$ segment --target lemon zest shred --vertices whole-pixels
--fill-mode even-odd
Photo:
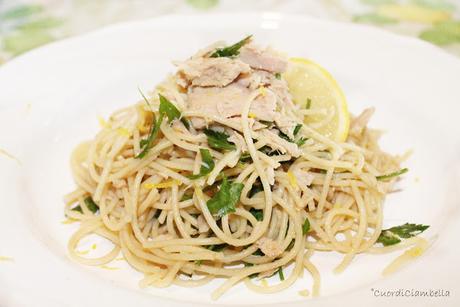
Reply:
[[[255,114],[250,112],[248,115],[249,118],[256,118],[256,115]]]
[[[71,224],[77,222],[77,220],[71,218],[67,218],[66,220],[61,221],[61,224]]]
[[[123,127],[121,127],[117,129],[117,131],[121,136],[130,137],[131,133],[130,132],[127,128]]]
[[[92,250],[94,250],[98,247],[97,246],[96,244],[92,244],[91,247]]]
[[[294,188],[298,188],[297,178],[294,175],[291,171],[288,171],[287,174],[288,179],[290,183]]]
[[[98,116],[99,125],[103,128],[111,128],[111,126],[102,116]]]
[[[263,87],[259,87],[259,93],[264,97],[265,97],[267,92],[266,93],[266,88],[262,86]]]
[[[310,294],[308,289],[303,289],[305,290],[298,291],[298,294],[305,297],[309,296],[309,294]]]
[[[8,152],[5,150],[0,148],[0,154],[2,154],[7,157],[15,161],[20,165],[21,165],[21,161],[13,155]]]
[[[85,255],[89,253],[89,250],[84,250],[82,251],[76,251],[77,254],[81,255]]]
[[[11,257],[5,256],[0,256],[0,261],[6,261],[4,262],[8,261],[12,262],[15,260]]]
[[[429,246],[429,242],[422,238],[420,238],[420,241],[414,246],[406,251],[395,259],[383,270],[382,275],[386,276],[395,272],[401,267],[407,263],[407,262],[419,257],[426,251]]]
[[[261,285],[264,287],[268,287],[269,286],[267,280],[266,279],[262,279],[261,281]]]
[[[179,185],[182,183],[178,180],[174,179],[175,180],[170,180],[162,182],[157,184],[149,183],[143,184],[144,188],[148,189],[152,189],[156,188],[158,189],[169,188],[175,185]]]

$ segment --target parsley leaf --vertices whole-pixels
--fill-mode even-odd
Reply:
[[[221,217],[229,213],[236,211],[235,206],[239,200],[241,195],[241,192],[244,186],[242,183],[229,182],[225,176],[218,192],[211,199],[207,201],[207,206],[211,213],[219,217]]]
[[[279,80],[281,79],[281,74],[279,73],[275,73],[275,78]]]
[[[157,121],[154,115],[150,131],[148,136],[147,139],[143,140],[140,141],[140,145],[142,150],[137,156],[134,157],[137,159],[142,159],[148,152],[152,146],[153,142],[156,138],[160,130],[160,127],[164,118],[164,114],[160,114],[160,115]]]
[[[160,130],[160,127],[165,116],[167,116],[169,122],[176,118],[180,118],[181,114],[179,110],[166,98],[163,95],[159,94],[160,101],[159,112],[160,114],[158,120],[157,120],[154,115],[148,138],[140,141],[140,145],[142,150],[135,158],[140,159],[144,157],[148,152],[152,146],[153,142],[156,138]],[[148,105],[150,106],[149,102],[143,93],[140,91],[142,96]]]
[[[300,147],[306,143],[307,138],[301,137],[300,139],[296,140],[291,139],[290,137],[281,131],[279,129],[279,137],[289,142],[294,143],[299,147]],[[298,133],[301,127],[301,124],[300,124],[298,125],[296,126],[294,130],[294,136]],[[297,129],[297,132],[296,130]]]
[[[279,277],[281,281],[284,281],[285,279],[283,269],[282,267],[279,267],[278,272]]]
[[[308,219],[309,218],[305,218],[305,220],[302,226],[302,230],[303,234],[304,235],[308,233],[310,229],[310,223]]]
[[[296,143],[298,147],[300,147],[305,144],[305,143],[307,139],[308,138],[301,137],[301,138],[294,142]]]
[[[224,244],[212,245],[210,245],[206,248],[209,249],[211,251],[218,252],[222,251],[224,248],[228,246],[226,243],[222,243]]]
[[[160,100],[159,113],[162,114],[166,114],[168,118],[168,122],[170,122],[176,118],[180,118],[181,114],[181,113],[167,98],[160,94],[159,95]]]
[[[256,218],[257,221],[262,221],[263,219],[263,210],[252,208],[248,211]]]
[[[240,48],[246,44],[251,40],[252,36],[253,35],[248,36],[242,40],[230,46],[229,46],[222,48],[218,48],[209,56],[213,58],[222,57],[233,57],[238,55],[239,53]]]
[[[99,211],[99,207],[94,201],[91,196],[89,196],[84,199],[84,202],[87,208],[94,214],[98,212]],[[83,213],[83,211],[80,205],[79,205],[74,208],[71,210],[76,211],[82,213]]]
[[[200,151],[202,159],[202,165],[201,165],[199,174],[186,176],[189,178],[192,179],[197,179],[207,175],[208,174],[214,169],[215,164],[210,153],[208,149],[201,149],[200,147]]]
[[[391,178],[399,176],[407,172],[408,172],[408,168],[404,168],[395,172],[383,175],[377,176],[376,177],[377,180],[384,180],[391,179]]]
[[[245,152],[240,155],[239,162],[245,163],[248,162],[252,162],[252,160],[251,156],[249,152]]]
[[[257,277],[259,273],[254,273],[250,275],[249,274],[249,278],[252,278],[250,279]],[[246,263],[245,261],[244,266],[247,267],[251,267],[255,265],[252,263]]]
[[[405,239],[413,237],[421,233],[427,229],[429,225],[416,224],[410,223],[406,223],[400,226],[396,226],[383,230],[377,240],[378,243],[382,243],[384,246],[393,245],[401,242],[401,239]]]
[[[229,135],[223,132],[219,132],[214,130],[209,129],[205,129],[204,132],[206,134],[207,138],[208,144],[211,148],[219,150],[223,149],[224,150],[232,150],[236,149],[236,146],[228,141]]]
[[[305,107],[307,110],[311,108],[311,106],[312,102],[310,98],[308,98],[306,103],[306,107]]]
[[[302,127],[302,124],[297,124],[294,129],[293,134],[295,136],[296,136]]]

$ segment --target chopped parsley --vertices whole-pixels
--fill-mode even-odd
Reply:
[[[245,44],[249,43],[253,35],[249,35],[242,40],[232,45],[223,48],[219,48],[214,51],[214,52],[209,56],[213,58],[222,57],[234,57],[238,55],[240,50]]]
[[[293,134],[295,136],[296,136],[302,127],[302,124],[297,124],[294,129]]]
[[[224,132],[220,132],[213,130],[209,129],[205,129],[204,132],[205,133],[207,137],[208,145],[212,148],[218,150],[235,150],[236,146],[228,141],[229,135]]]
[[[404,168],[402,169],[388,174],[377,176],[376,177],[377,180],[385,180],[390,179],[394,177],[396,177],[408,172],[408,168]]]
[[[252,208],[248,211],[256,218],[257,221],[262,221],[263,219],[263,210]]]
[[[202,158],[202,164],[200,168],[199,174],[193,175],[189,175],[188,178],[193,179],[197,179],[207,175],[214,169],[215,165],[215,164],[210,153],[208,149],[200,149],[200,153]]]
[[[310,229],[310,223],[308,219],[309,218],[305,218],[305,220],[302,226],[302,231],[303,235],[304,235],[308,233]]]
[[[229,182],[225,176],[218,191],[211,199],[207,201],[207,206],[210,212],[214,215],[221,217],[229,213],[237,211],[236,210],[235,206],[240,199],[241,193],[244,186],[242,183]]]
[[[152,124],[147,138],[140,141],[141,152],[134,158],[141,159],[146,156],[146,155],[151,148],[153,144],[153,142],[156,138],[160,130],[161,125],[165,116],[167,116],[170,123],[173,119],[180,118],[181,114],[179,110],[166,98],[159,93],[160,102],[159,111],[159,117],[157,120],[154,114]],[[148,105],[150,106],[149,101],[141,91],[142,96]]]
[[[94,214],[95,214],[99,211],[99,207],[94,201],[91,196],[89,196],[84,199],[84,203],[87,208]],[[75,207],[71,210],[76,211],[82,213],[83,213],[83,211],[80,205],[79,205]]]
[[[393,245],[401,242],[401,239],[405,239],[413,237],[421,233],[427,229],[429,225],[416,224],[410,223],[406,223],[400,226],[396,226],[383,230],[377,240],[378,243],[382,243],[385,246]]]

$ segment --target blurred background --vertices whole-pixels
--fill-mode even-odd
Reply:
[[[26,51],[59,39],[76,35],[117,22],[145,19],[170,14],[203,14],[270,11],[274,12],[299,14],[343,22],[366,24],[404,35],[415,37],[432,43],[455,55],[460,57],[460,0],[0,0],[0,65]]]

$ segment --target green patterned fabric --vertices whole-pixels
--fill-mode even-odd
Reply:
[[[20,0],[0,0],[0,64],[31,49],[62,38],[80,34],[115,22],[144,19],[174,13],[186,14],[230,12],[232,13],[262,11],[303,14],[324,19],[337,20],[354,23],[363,23],[405,35],[417,37],[438,46],[460,57],[460,8],[459,1],[451,0],[324,0],[307,1],[303,0],[156,0],[139,0],[135,1],[125,0]]]

